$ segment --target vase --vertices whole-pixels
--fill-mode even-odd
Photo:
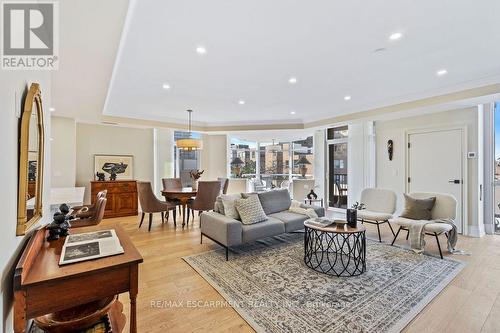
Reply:
[[[357,226],[357,211],[358,210],[349,208],[346,212],[346,218],[348,226],[352,228],[356,228]]]
[[[198,180],[193,180],[192,183],[192,189],[193,191],[197,191],[198,185]]]

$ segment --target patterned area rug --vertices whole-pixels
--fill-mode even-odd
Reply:
[[[398,332],[404,328],[461,270],[465,264],[458,261],[416,254],[408,250],[373,241],[367,239],[367,272],[357,277],[338,278],[319,273],[305,266],[303,259],[303,234],[289,234],[264,240],[255,243],[233,248],[229,260],[225,262],[224,249],[217,250],[182,258],[211,284],[242,317],[258,332]]]

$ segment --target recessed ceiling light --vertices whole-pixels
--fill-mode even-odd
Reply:
[[[50,107],[49,110],[50,112],[54,112],[55,110],[55,108],[54,107]]]
[[[237,102],[241,105],[244,105],[245,103],[245,101],[244,100],[240,100]]]
[[[206,54],[206,52],[207,52],[205,47],[201,46],[200,46],[196,48],[196,52],[199,54]]]
[[[293,77],[292,77],[287,81],[291,84],[293,84],[297,83],[297,78]]]
[[[164,83],[162,86],[163,89],[168,90],[171,88],[169,84]]]
[[[295,115],[297,113],[295,111],[291,111],[290,113],[291,115]]]
[[[348,95],[344,97],[344,100],[348,101],[351,100],[351,96]]]
[[[401,32],[398,32],[391,34],[389,37],[390,40],[396,40],[400,39],[403,35]]]
[[[435,73],[439,76],[442,76],[448,73],[446,69],[440,69],[442,70],[439,70]]]

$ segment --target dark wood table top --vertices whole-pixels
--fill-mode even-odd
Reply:
[[[56,241],[50,242],[45,241],[34,261],[32,266],[28,273],[21,283],[22,286],[33,285],[59,279],[71,278],[81,275],[92,274],[102,270],[107,270],[130,264],[143,262],[143,258],[135,247],[123,228],[118,225],[113,226],[94,226],[71,229],[71,234],[76,234],[101,230],[114,229],[125,253],[116,255],[67,265],[59,266],[59,261],[63,244],[65,239],[60,239]]]
[[[162,194],[167,195],[171,194],[190,195],[195,195],[197,194],[197,190],[194,190],[190,187],[184,187],[182,188],[175,188],[164,190],[162,190]]]

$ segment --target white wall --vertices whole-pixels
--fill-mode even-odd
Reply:
[[[405,168],[405,131],[413,129],[454,126],[467,127],[467,144],[466,151],[473,151],[478,152],[478,114],[476,108],[469,108],[405,118],[401,119],[385,121],[377,121],[375,125],[376,133],[376,145],[377,149],[376,158],[377,163],[376,182],[377,187],[392,189],[401,195],[398,198],[398,209],[400,210],[403,204],[403,200],[401,194],[405,192],[406,181]],[[469,224],[469,235],[478,229],[478,221],[477,217],[478,213],[478,159],[469,159],[467,164],[468,174],[468,204],[467,202],[468,213],[464,220]],[[394,142],[394,149],[393,160],[389,161],[387,153],[387,142],[391,138]]]
[[[76,142],[76,186],[86,186],[85,202],[90,203],[90,181],[94,179],[94,154],[134,155],[134,179],[139,180],[154,182],[154,160],[153,129],[129,128],[114,126],[109,126],[90,124],[77,123],[76,128],[77,137]]]
[[[219,177],[227,177],[228,159],[228,143],[226,135],[203,135],[203,149],[201,155],[201,169],[206,171],[200,180],[215,180]]]
[[[44,108],[45,144],[43,205],[44,209],[40,224],[50,223],[49,208],[49,199],[51,175],[50,146],[51,124],[50,113],[48,109],[51,104],[51,73],[42,71],[35,72],[27,71],[8,71],[2,70],[0,76],[0,108],[1,112],[0,131],[0,152],[2,159],[0,166],[0,173],[2,188],[0,192],[0,198],[2,217],[2,225],[0,235],[0,260],[1,278],[0,301],[0,332],[13,332],[12,305],[12,292],[13,270],[26,237],[22,236],[16,237],[17,213],[18,178],[18,136],[19,116],[22,108],[21,97],[24,91],[29,88],[30,83],[35,82],[39,83],[42,91],[42,97]]]
[[[51,162],[52,167],[51,178],[52,187],[74,187],[76,180],[76,125],[75,120],[71,118],[59,117],[52,116],[51,119]]]
[[[156,194],[161,196],[161,190],[163,189],[162,178],[170,178],[174,177],[174,129],[155,129],[155,176]]]

